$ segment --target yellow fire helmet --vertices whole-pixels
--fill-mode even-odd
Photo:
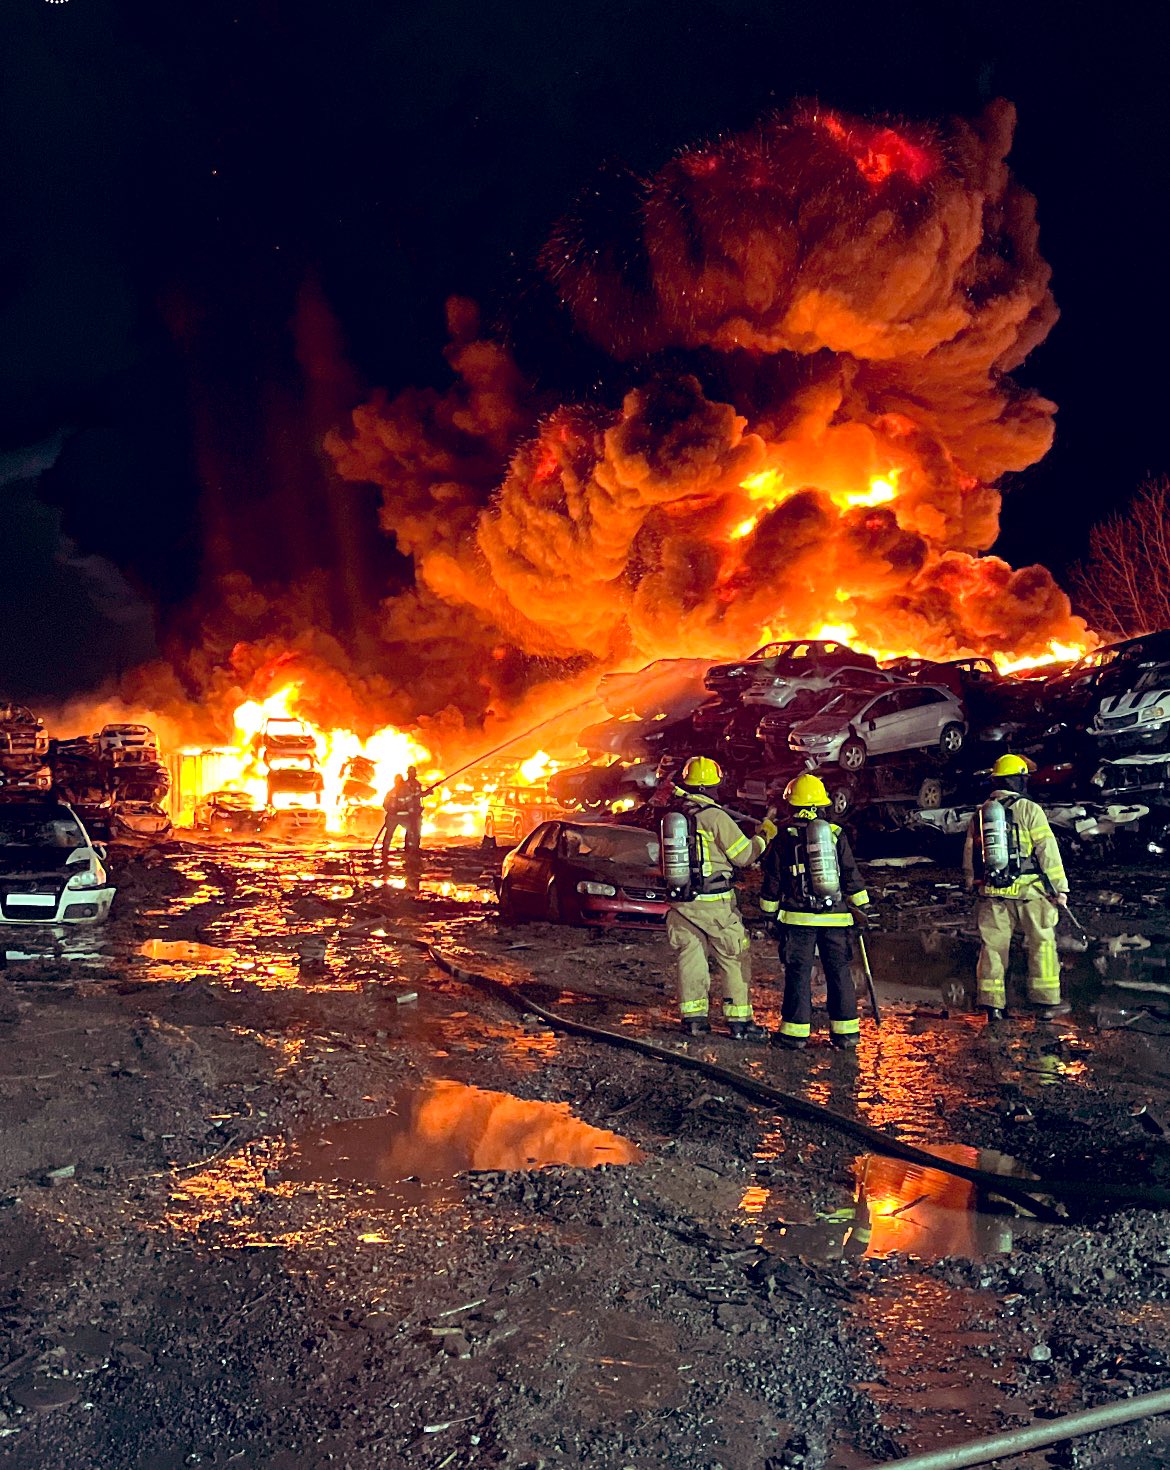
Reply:
[[[1035,768],[1034,764],[1023,757],[1008,752],[999,757],[992,767],[990,774],[997,777],[1005,777],[1026,775]]]
[[[784,800],[795,808],[827,807],[831,805],[831,800],[824,783],[820,778],[810,773],[806,772],[790,781],[784,791]]]
[[[722,779],[722,772],[716,761],[706,756],[693,756],[687,760],[681,775],[681,784],[689,787],[702,788],[718,787]]]

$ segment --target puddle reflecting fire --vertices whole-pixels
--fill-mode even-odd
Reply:
[[[825,1260],[853,1256],[880,1258],[896,1253],[928,1262],[954,1256],[977,1260],[1011,1251],[1015,1234],[1028,1225],[1012,1204],[945,1170],[907,1163],[884,1155],[866,1154],[854,1160],[854,1196],[852,1202],[809,1220],[793,1220],[770,1188],[755,1185],[744,1192],[739,1211],[766,1230],[762,1243],[781,1253]],[[1036,1178],[1015,1160],[997,1151],[956,1144],[932,1145],[928,1151],[942,1159],[1010,1179],[1024,1180]]]
[[[458,1209],[457,1175],[474,1170],[531,1170],[553,1165],[576,1167],[639,1163],[645,1156],[635,1144],[613,1132],[590,1126],[572,1114],[567,1104],[535,1102],[446,1080],[433,1080],[396,1098],[393,1111],[382,1117],[342,1121],[285,1144],[263,1139],[178,1182],[164,1214],[164,1224],[182,1234],[212,1235],[230,1245],[313,1246],[349,1237],[371,1244],[393,1243],[403,1222],[413,1215],[415,1225],[430,1212]]]
[[[383,1117],[340,1122],[298,1142],[285,1165],[284,1177],[305,1182],[345,1181],[381,1185],[410,1181],[433,1184],[469,1170],[524,1170],[559,1164],[578,1167],[636,1163],[644,1157],[636,1145],[612,1132],[592,1127],[572,1115],[567,1104],[535,1102],[446,1080],[437,1080],[397,1100],[396,1110]]]

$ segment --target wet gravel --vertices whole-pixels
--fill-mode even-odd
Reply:
[[[701,1075],[554,1032],[437,970],[417,943],[424,938],[576,1018],[709,1057],[916,1143],[961,1149],[1038,1176],[1170,1185],[1170,1068],[1164,1063],[1158,945],[1170,926],[1160,874],[1121,869],[1074,877],[1077,915],[1099,942],[1065,953],[1074,1016],[1043,1026],[1022,1015],[994,1033],[962,1010],[971,923],[952,873],[917,867],[868,870],[881,927],[872,944],[886,1019],[879,1033],[867,1021],[856,1060],[818,1046],[803,1055],[676,1039],[667,950],[660,937],[497,924],[488,898],[491,862],[472,848],[428,855],[423,870],[382,883],[357,854],[208,843],[122,864],[115,915],[104,930],[53,941],[0,932],[0,1359],[0,1462],[27,1469],[218,1467],[523,1466],[858,1467],[1162,1386],[1170,1379],[1170,1229],[1167,1214],[1068,1199],[1058,1226],[1018,1218],[1002,1200],[945,1200],[946,1180],[878,1172],[870,1253],[854,1214],[857,1145],[822,1125],[781,1117]],[[1170,1465],[1157,1421],[1016,1461],[1020,1465]],[[567,1148],[578,1129],[606,1130],[642,1152],[630,1165],[522,1167],[528,1149]],[[306,1142],[356,1137],[332,1124],[397,1117],[391,1134],[366,1126],[362,1168],[302,1167]],[[756,944],[758,1013],[774,1025],[778,995],[773,947]],[[901,1213],[921,1227],[914,1254],[873,1255],[876,1241],[898,1242]],[[1155,937],[1143,951],[1106,946],[1125,933]],[[472,1173],[444,1160],[456,1130]]]

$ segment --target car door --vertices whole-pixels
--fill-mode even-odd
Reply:
[[[895,690],[872,701],[860,715],[855,723],[870,755],[880,754],[901,748],[897,743],[898,701],[904,690]]]
[[[954,707],[939,690],[927,687],[901,691],[902,696],[898,734],[901,741],[900,749],[923,749],[936,744],[943,726],[955,717]]]
[[[539,825],[520,846],[509,860],[508,879],[513,907],[519,913],[544,912],[547,883],[562,824],[556,821]]]

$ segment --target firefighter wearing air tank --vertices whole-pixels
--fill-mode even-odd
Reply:
[[[1060,908],[1067,906],[1068,884],[1059,848],[1043,809],[1025,794],[1029,767],[1024,758],[1006,753],[992,766],[990,796],[973,815],[966,835],[963,865],[967,888],[978,891],[976,917],[981,946],[977,967],[977,1006],[987,1010],[990,1019],[1001,1019],[1006,1002],[1005,980],[1013,932],[1022,931],[1027,953],[1028,999],[1044,1015],[1057,1014],[1062,1008],[1056,934]]]
[[[779,1042],[796,1049],[805,1047],[812,1029],[811,979],[814,956],[819,952],[826,979],[831,1043],[838,1047],[855,1048],[860,1028],[851,964],[852,946],[849,931],[854,922],[853,912],[870,902],[848,841],[840,827],[824,819],[831,802],[822,780],[807,772],[789,782],[783,797],[793,810],[764,855],[761,911],[779,930],[780,955],[786,973]]]
[[[668,940],[677,957],[679,1008],[683,1029],[695,1036],[709,1031],[710,966],[719,973],[724,997],[724,1015],[733,1040],[765,1041],[766,1033],[754,1023],[750,995],[750,942],[736,905],[732,882],[733,871],[755,863],[776,831],[775,825],[767,817],[750,840],[712,797],[723,776],[716,762],[706,757],[689,758],[660,823],[662,868],[672,902],[665,921]]]

